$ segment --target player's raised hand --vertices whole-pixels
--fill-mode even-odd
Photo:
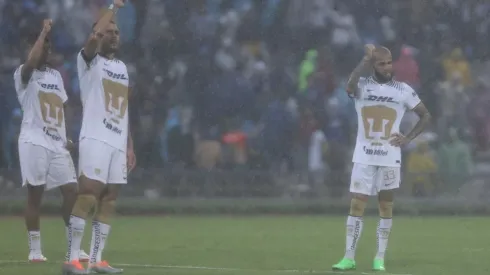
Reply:
[[[53,21],[50,19],[46,19],[43,21],[43,25],[42,32],[44,32],[46,34],[50,32],[53,24]]]
[[[125,0],[114,0],[113,4],[118,8],[120,8],[124,7],[125,3]]]
[[[365,54],[364,57],[365,59],[370,60],[372,59],[373,53],[376,47],[374,46],[376,45],[370,44],[366,44],[364,47]]]
[[[391,135],[392,139],[390,140],[390,144],[393,146],[397,147],[401,147],[409,143],[411,141],[408,139],[403,135],[399,133],[396,133]]]

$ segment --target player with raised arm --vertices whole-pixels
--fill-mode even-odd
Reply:
[[[18,99],[23,111],[23,116],[19,138],[19,156],[22,178],[22,184],[27,187],[28,198],[25,213],[25,221],[29,237],[29,251],[28,261],[33,262],[43,262],[47,260],[43,255],[41,246],[40,223],[40,210],[42,198],[44,191],[59,187],[63,196],[62,209],[62,215],[68,232],[68,228],[71,211],[77,196],[76,172],[68,149],[72,143],[67,139],[65,126],[64,105],[68,98],[64,87],[62,78],[59,72],[48,67],[47,61],[51,50],[51,44],[48,36],[52,26],[52,20],[44,20],[41,32],[28,38],[28,43],[31,48],[25,63],[18,68],[14,74],[15,87]],[[75,253],[83,260],[88,260],[88,256],[82,251]]]
[[[394,192],[400,185],[401,147],[407,144],[421,133],[430,121],[430,114],[413,89],[405,83],[393,80],[391,51],[384,47],[376,47],[372,45],[366,45],[364,58],[351,74],[347,84],[348,95],[355,100],[355,104],[358,120],[357,140],[353,157],[353,168],[351,177],[350,190],[352,197],[351,204],[346,226],[346,249],[344,258],[332,267],[335,270],[352,270],[356,268],[355,255],[357,243],[360,238],[363,227],[363,215],[369,196],[378,196],[378,202],[380,219],[377,230],[377,252],[373,264],[373,271],[385,271],[384,259],[392,224],[392,215],[394,196]],[[413,110],[420,118],[414,128],[405,136],[398,132],[402,118],[407,110]],[[361,79],[361,74],[368,69],[373,69],[373,74],[369,77]]]
[[[71,215],[69,235],[70,239],[68,249],[69,260],[63,265],[63,274],[108,273],[122,273],[122,269],[111,267],[107,262],[102,260],[102,254],[110,229],[110,221],[115,209],[115,203],[121,186],[127,183],[127,174],[135,165],[135,158],[128,120],[128,91],[129,79],[126,65],[114,56],[119,48],[119,31],[114,18],[118,9],[124,6],[124,0],[116,0],[97,21],[89,38],[77,58],[77,68],[80,85],[83,114],[79,145],[79,194]],[[89,266],[87,272],[80,263],[77,251],[79,250],[87,218],[92,209],[96,209],[92,221],[92,235]]]

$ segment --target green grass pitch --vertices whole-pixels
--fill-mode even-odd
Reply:
[[[119,217],[114,223],[105,253],[106,258],[115,266],[125,267],[125,274],[144,275],[164,274],[169,275],[252,275],[291,274],[343,274],[330,271],[331,265],[342,257],[344,249],[344,218],[324,216],[285,216],[235,217],[216,216],[206,217]],[[485,218],[440,218],[434,217],[414,218],[401,217],[395,218],[386,261],[387,274],[437,275],[490,274],[490,236],[490,220]],[[63,259],[66,244],[63,224],[58,218],[43,218],[42,228],[43,250],[50,263],[36,264],[27,264],[27,241],[22,218],[0,218],[0,275],[24,275],[28,274],[45,275],[60,274],[60,263]],[[347,274],[373,274],[370,269],[375,250],[375,230],[377,219],[367,217],[357,255],[358,270]],[[87,251],[91,227],[87,226],[84,247]]]

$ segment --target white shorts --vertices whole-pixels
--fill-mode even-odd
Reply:
[[[40,186],[45,185],[45,189],[49,190],[69,183],[76,183],[77,181],[75,169],[72,159],[67,149],[65,152],[55,152],[41,146],[30,143],[19,142],[19,156],[22,179],[22,185],[24,186],[28,184],[34,186]]]
[[[126,152],[120,150],[111,146],[104,142],[98,140],[87,138],[85,138],[80,141],[79,148],[79,176],[83,175],[88,178],[94,180],[107,184],[107,183],[114,184],[127,184],[127,165]]]
[[[352,171],[350,189],[350,193],[357,193],[366,195],[373,196],[377,195],[380,191],[385,190],[389,190],[396,189],[400,187],[401,178],[400,167],[389,167],[381,166],[369,165],[354,163]]]

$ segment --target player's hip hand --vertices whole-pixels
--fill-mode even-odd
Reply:
[[[127,155],[127,164],[128,170],[129,172],[135,168],[136,164],[136,158],[135,154],[133,150],[128,150]]]
[[[403,135],[399,133],[395,133],[391,135],[390,145],[397,147],[401,147],[409,143],[409,140]]]

